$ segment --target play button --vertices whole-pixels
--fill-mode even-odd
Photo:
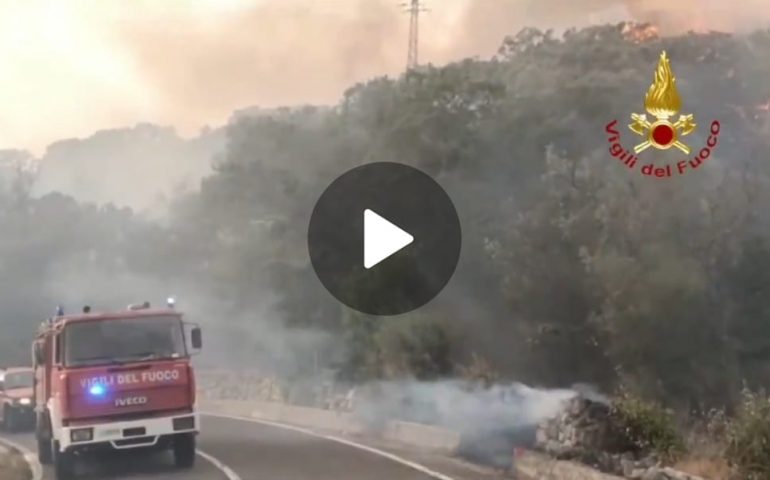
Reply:
[[[367,209],[364,212],[364,268],[369,269],[413,242],[414,237],[396,226],[371,210]]]
[[[349,170],[331,183],[317,201],[310,220],[308,235],[308,246],[312,265],[320,281],[335,298],[355,310],[374,315],[394,315],[409,312],[429,302],[439,293],[451,278],[458,262],[461,244],[461,232],[459,220],[451,199],[435,180],[420,170],[398,163],[381,162],[368,164]]]

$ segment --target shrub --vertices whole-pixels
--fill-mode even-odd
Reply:
[[[627,392],[623,392],[614,399],[611,413],[615,419],[616,423],[623,431],[630,443],[642,452],[652,452],[666,463],[675,462],[685,451],[685,445],[683,437],[677,431],[672,414],[657,403],[646,401]]]
[[[738,470],[739,478],[746,480],[762,480],[770,478],[770,400],[764,390],[752,392],[744,387],[742,394],[742,400],[735,415],[729,423],[727,429],[728,444],[726,454],[728,461]]]
[[[499,375],[485,358],[473,353],[469,364],[464,366],[459,366],[458,369],[460,376],[464,379],[473,382],[480,382],[485,388],[489,388],[499,379]]]
[[[451,340],[443,322],[427,315],[417,314],[410,314],[382,323],[374,336],[374,342],[378,355],[379,367],[386,378],[413,377],[419,380],[431,380],[452,374],[452,364],[450,359]]]

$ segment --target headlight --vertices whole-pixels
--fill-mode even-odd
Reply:
[[[71,434],[71,442],[76,442],[91,441],[93,433],[93,429],[89,427],[89,428],[72,429]]]
[[[195,429],[195,416],[189,416],[187,417],[182,417],[174,418],[172,422],[173,427],[173,431]]]
[[[31,399],[29,398],[23,398],[19,400],[19,403],[22,405],[28,405],[31,403]]]

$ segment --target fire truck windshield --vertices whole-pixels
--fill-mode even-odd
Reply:
[[[33,387],[33,373],[30,371],[25,371],[23,372],[13,372],[5,374],[4,383],[4,389],[9,390],[20,388],[28,388]]]
[[[186,355],[183,326],[181,320],[174,316],[160,316],[156,317],[126,318],[78,322],[67,325],[64,330],[64,361],[67,366],[81,366],[120,363],[144,360],[171,358],[178,358]]]

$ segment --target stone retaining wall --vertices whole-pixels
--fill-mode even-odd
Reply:
[[[515,470],[519,473],[529,478],[540,480],[624,480],[623,477],[616,476],[602,473],[589,467],[571,462],[555,460],[548,456],[539,453],[527,451],[521,451],[516,455],[515,462]]]

